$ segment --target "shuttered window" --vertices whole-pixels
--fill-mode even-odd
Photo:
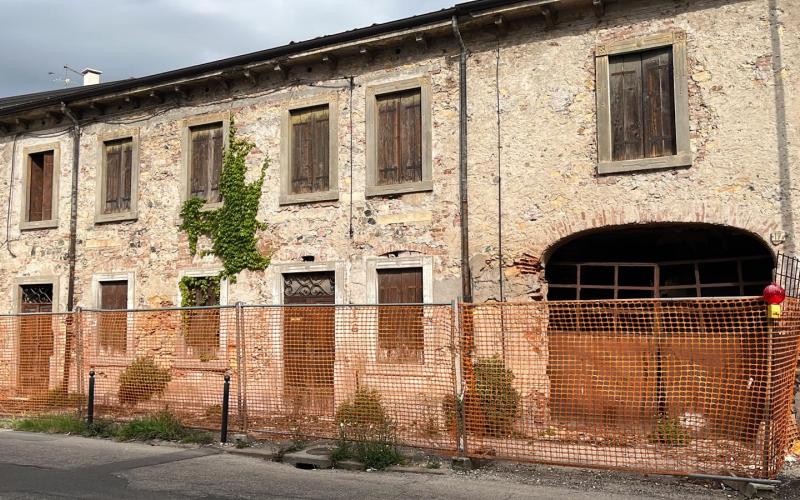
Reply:
[[[127,349],[127,314],[124,310],[117,312],[104,312],[99,315],[98,324],[98,345],[103,353],[109,353],[124,354]],[[100,308],[107,311],[128,309],[128,281],[124,280],[100,282]]]
[[[676,154],[673,61],[673,50],[671,46],[647,51],[609,56],[609,82],[612,147],[612,157],[614,161],[662,157]]]
[[[376,96],[377,106],[377,185],[386,185],[422,181],[422,135],[421,90],[417,88],[400,92],[385,94]]]
[[[35,153],[29,155],[28,196],[27,222],[47,221],[53,219],[53,208],[52,204],[53,198],[54,166],[54,151],[47,151],[43,152]]]
[[[190,180],[190,196],[200,198],[210,203],[221,202],[219,187],[220,176],[222,168],[223,148],[223,126],[220,122],[190,128],[189,174]]]
[[[424,336],[423,327],[423,306],[399,306],[397,307],[380,307],[379,312],[379,332],[378,336],[379,356],[383,361],[401,363],[421,363],[423,359]],[[404,268],[377,270],[378,290],[378,303],[383,304],[421,304],[423,300],[422,268]]]
[[[291,179],[290,194],[300,194],[329,191],[330,163],[330,142],[329,105],[324,105],[290,111],[291,140]]]
[[[183,313],[185,333],[184,332],[185,345],[188,357],[207,361],[217,358],[219,349],[220,329],[220,308],[188,310]],[[220,299],[221,283],[219,277],[198,277],[190,280],[187,284],[185,305],[193,307],[206,306],[220,306]]]
[[[112,214],[126,212],[131,209],[133,142],[130,138],[104,142],[105,154],[105,169],[104,199],[103,214]]]

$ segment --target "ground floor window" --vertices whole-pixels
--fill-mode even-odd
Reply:
[[[421,267],[411,267],[413,268],[377,269],[378,297],[379,304],[407,304],[405,306],[379,308],[378,352],[381,360],[390,362],[407,363],[422,363],[424,350],[423,311],[422,306],[414,305],[423,303],[423,271]]]
[[[180,282],[182,307],[205,307],[201,309],[194,309],[183,312],[184,344],[188,357],[207,361],[217,358],[220,342],[220,310],[216,306],[220,306],[221,286],[221,279],[216,276],[184,276]]]

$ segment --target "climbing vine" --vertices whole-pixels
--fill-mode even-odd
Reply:
[[[210,298],[215,298],[218,302],[220,294],[220,285],[221,281],[218,276],[200,277],[184,276],[179,282],[179,287],[181,294],[181,307],[185,307],[204,306],[208,304]]]
[[[256,219],[263,183],[269,162],[267,158],[262,162],[259,178],[250,183],[246,182],[246,158],[255,146],[250,140],[237,137],[233,120],[231,120],[229,130],[229,141],[223,155],[223,163],[219,187],[223,205],[213,210],[204,209],[205,200],[195,197],[191,198],[185,202],[181,210],[182,222],[180,228],[188,234],[190,251],[193,256],[197,253],[197,243],[200,236],[205,235],[211,239],[212,247],[207,253],[215,255],[223,262],[223,268],[219,276],[235,283],[237,274],[246,269],[256,271],[265,269],[270,264],[270,258],[261,254],[257,248],[256,231],[265,229],[266,225]]]

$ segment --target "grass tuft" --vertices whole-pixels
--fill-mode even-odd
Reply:
[[[116,434],[117,438],[124,441],[157,439],[167,441],[175,441],[186,443],[208,444],[214,441],[209,433],[186,428],[177,419],[173,414],[164,411],[151,416],[138,418],[121,426]]]
[[[12,423],[12,429],[19,431],[60,434],[82,434],[86,428],[85,422],[74,415],[62,414],[60,415],[48,415],[14,420]]]

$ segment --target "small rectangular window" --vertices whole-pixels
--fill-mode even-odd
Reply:
[[[100,291],[99,306],[103,311],[99,313],[98,328],[98,345],[102,353],[124,354],[127,349],[127,312],[123,311],[128,308],[128,281],[123,279],[118,281],[104,281],[99,283]]]
[[[208,309],[197,309],[184,312],[184,336],[188,357],[209,361],[216,358],[219,350],[220,330],[220,311],[218,307],[220,303],[221,280],[217,277],[210,276],[208,277],[194,277],[183,280],[185,295],[182,299],[182,305],[189,307],[212,307]]]
[[[216,203],[221,201],[219,186],[222,167],[224,138],[223,133],[223,126],[221,122],[204,125],[189,128],[189,175],[190,197],[200,198],[210,203]]]
[[[379,312],[379,330],[378,334],[379,356],[384,361],[400,363],[419,363],[423,362],[424,342],[423,319],[423,307],[415,305],[393,307],[380,307]],[[421,268],[405,268],[401,269],[382,269],[377,271],[378,289],[378,304],[421,304],[423,300],[423,273]]]
[[[378,125],[377,130],[377,185],[401,184],[409,182],[418,182],[422,180],[422,135],[421,90],[419,88],[376,96]]]
[[[131,210],[131,205],[133,149],[133,142],[131,138],[104,142],[105,168],[105,183],[103,187],[104,195],[103,214],[114,214],[127,212]]]
[[[47,221],[53,219],[53,206],[54,162],[54,151],[42,151],[44,152],[33,153],[29,155],[28,167],[28,200],[27,221],[32,222]]]
[[[324,105],[290,111],[291,141],[291,179],[290,194],[300,194],[329,191],[330,163],[330,142],[329,105]]]
[[[610,103],[613,161],[670,156],[676,154],[675,119],[673,79],[672,46],[645,51],[609,56],[609,71]]]

